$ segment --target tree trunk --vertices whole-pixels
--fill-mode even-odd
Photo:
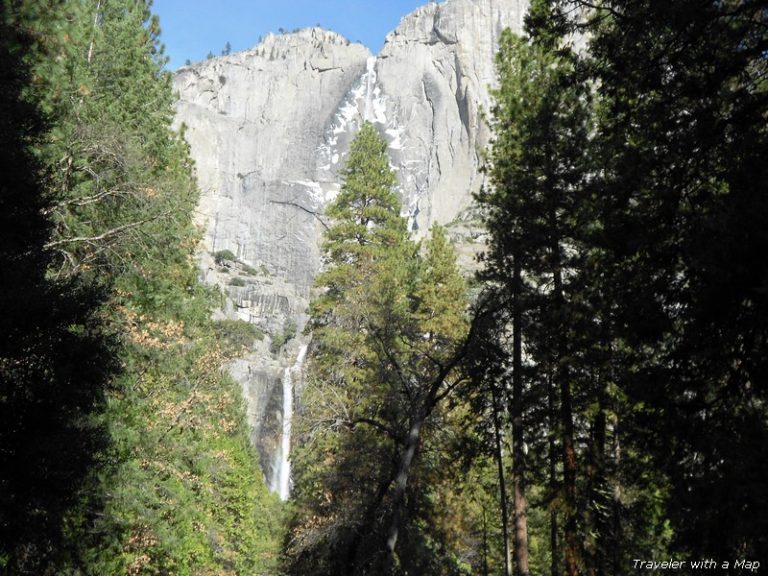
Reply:
[[[387,547],[389,560],[394,566],[395,558],[395,550],[398,537],[407,485],[410,472],[420,441],[420,431],[425,419],[421,413],[416,413],[412,420],[411,426],[406,441],[395,481],[395,485],[393,493],[393,511],[387,538]]]
[[[502,442],[502,426],[500,420],[497,393],[496,388],[492,387],[492,408],[494,428],[495,444],[495,455],[497,463],[500,496],[502,528],[504,559],[504,576],[511,576],[511,568],[508,509],[507,492],[504,469]]]
[[[547,375],[548,391],[548,417],[550,430],[549,431],[549,484],[550,492],[553,496],[558,489],[557,470],[557,462],[558,458],[557,454],[556,437],[558,425],[558,421],[556,406],[556,392],[551,372]],[[550,570],[551,576],[560,576],[560,560],[558,548],[558,521],[557,510],[553,508],[550,513],[550,541],[551,559]]]
[[[483,576],[490,576],[489,566],[488,559],[488,543],[487,526],[486,511],[483,507]]]
[[[101,0],[98,0],[97,5],[95,11],[94,22],[93,24],[94,30],[92,33],[92,38],[90,42],[87,57],[87,62],[90,66],[92,59],[95,41],[96,29],[98,25],[100,6],[101,8]]]
[[[594,494],[595,508],[593,513],[595,518],[596,545],[594,563],[595,576],[606,576],[605,550],[606,550],[607,527],[606,492],[607,488],[605,463],[606,417],[604,404],[605,394],[601,393],[600,408],[595,421],[593,442],[594,446],[595,486]]]
[[[563,429],[563,484],[566,516],[564,529],[565,543],[565,576],[578,576],[577,504],[576,499],[576,474],[577,466],[574,442],[574,430],[572,410],[572,402],[568,370],[564,368],[561,372],[561,417]]]
[[[612,498],[612,555],[612,574],[619,574],[623,571],[622,554],[623,531],[621,520],[621,484],[619,475],[619,471],[621,466],[621,451],[619,422],[614,423],[613,432],[612,450],[614,475],[614,488]]]
[[[606,500],[605,496],[606,484],[604,459],[606,422],[604,404],[604,395],[601,392],[598,412],[591,426],[589,449],[588,454],[589,458],[586,469],[587,482],[586,493],[587,497],[586,510],[587,542],[586,571],[589,576],[605,576],[605,563],[604,556],[606,533]]]
[[[565,313],[565,300],[562,273],[560,242],[555,212],[550,212],[550,224],[552,237],[551,248],[553,283],[553,296],[560,323],[558,340],[556,373],[560,391],[560,409],[562,432],[563,488],[565,507],[564,539],[565,543],[565,576],[575,576],[579,575],[578,562],[578,553],[579,545],[577,533],[578,517],[577,511],[576,488],[577,461],[574,440],[574,430],[570,368],[565,362],[568,347],[566,331],[563,320]]]
[[[523,430],[523,386],[522,363],[522,273],[519,256],[515,254],[513,276],[513,347],[512,402],[511,407],[513,451],[513,466],[512,470],[513,480],[514,515],[514,548],[515,570],[516,576],[528,576],[529,570],[526,498],[525,493],[525,456]]]
[[[394,479],[393,466],[390,466],[390,469],[386,476],[379,485],[374,498],[368,505],[363,516],[363,521],[353,537],[347,549],[346,556],[344,564],[345,576],[354,576],[358,570],[357,562],[358,550],[364,536],[369,534],[374,528],[374,524],[376,513],[381,505]]]

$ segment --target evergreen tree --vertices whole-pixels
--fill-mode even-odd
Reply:
[[[570,409],[585,446],[574,484],[564,459],[564,492],[568,514],[571,485],[578,490],[579,515],[570,520],[581,535],[578,546],[569,546],[569,520],[566,516],[565,539],[568,572],[583,570],[597,575],[619,570],[641,549],[655,555],[671,548],[696,555],[761,554],[766,549],[759,515],[746,518],[733,510],[765,507],[763,495],[751,487],[763,475],[760,439],[766,435],[763,388],[757,383],[764,380],[764,262],[755,255],[765,247],[763,169],[756,156],[763,153],[765,104],[764,60],[766,7],[761,3],[589,3],[534,2],[527,24],[532,43],[577,64],[564,69],[553,87],[534,74],[532,84],[546,95],[591,93],[596,101],[594,135],[579,145],[588,161],[574,164],[576,180],[565,178],[556,202],[536,208],[537,186],[570,165],[576,132],[565,123],[547,136],[548,114],[501,129],[549,148],[543,158],[556,158],[549,172],[528,169],[517,177],[530,193],[508,208],[526,231],[517,239],[533,257],[549,237],[548,249],[526,265],[533,288],[553,286],[532,300],[531,330],[526,343],[538,365],[562,388],[563,370],[568,370],[574,385]],[[584,34],[590,48],[577,59],[568,56],[567,38]],[[509,149],[500,157],[507,165],[520,166],[535,155]],[[561,394],[559,436],[568,444],[567,398]],[[734,488],[740,493],[735,508],[732,499],[723,496]],[[545,308],[535,304],[540,296],[552,304]],[[512,267],[497,277],[515,278]],[[494,204],[490,214],[505,213]]]
[[[683,2],[669,4],[608,2],[584,13],[587,30],[596,32],[590,43],[592,71],[606,110],[599,125],[601,193],[599,204],[605,228],[599,243],[619,335],[633,353],[635,372],[625,375],[624,389],[630,398],[648,407],[632,425],[633,432],[649,428],[657,432],[636,437],[637,444],[650,448],[654,463],[667,473],[672,488],[668,508],[677,546],[695,555],[766,554],[765,493],[755,487],[765,475],[765,391],[766,357],[765,286],[768,272],[763,255],[766,248],[765,219],[767,212],[765,188],[766,115],[765,50],[767,40],[765,2]],[[751,515],[738,514],[737,510],[752,509]]]
[[[437,406],[459,378],[456,354],[466,332],[464,284],[456,269],[455,257],[442,229],[435,228],[422,259],[415,244],[408,239],[384,142],[371,124],[365,124],[351,146],[341,191],[326,212],[335,219],[325,238],[328,267],[317,279],[323,291],[312,304],[313,341],[310,365],[311,391],[306,392],[307,412],[303,418],[306,437],[299,453],[295,496],[300,510],[289,546],[294,558],[290,571],[305,574],[318,573],[361,574],[373,570],[382,573],[405,571],[430,572],[437,565],[451,565],[452,559],[430,551],[438,531],[423,528],[418,518],[433,513],[422,493],[435,489],[426,478],[436,476],[433,468],[417,458],[427,439],[446,417]]]
[[[117,366],[108,339],[103,332],[97,310],[103,295],[86,287],[76,278],[56,282],[46,275],[53,256],[45,247],[53,227],[45,216],[55,200],[45,189],[46,174],[33,152],[41,143],[45,128],[39,108],[26,97],[33,82],[23,57],[35,41],[18,23],[18,7],[7,6],[0,17],[0,142],[3,178],[0,184],[0,214],[3,239],[0,249],[0,426],[0,574],[49,574],[61,554],[65,517],[78,502],[89,473],[106,441],[105,429],[97,419],[104,406],[106,382]]]
[[[572,66],[567,52],[558,54],[556,45],[539,36],[527,42],[506,31],[502,36],[497,63],[501,85],[494,95],[493,121],[496,137],[490,156],[493,190],[478,198],[487,209],[487,224],[493,236],[484,277],[503,286],[501,305],[509,307],[513,334],[512,351],[512,418],[514,462],[516,574],[528,574],[525,486],[526,482],[524,424],[525,394],[533,382],[524,383],[525,369],[522,359],[523,342],[541,375],[548,374],[559,391],[560,413],[558,427],[562,450],[566,574],[576,574],[579,549],[577,533],[578,515],[576,490],[577,480],[573,389],[577,376],[572,353],[575,335],[573,295],[579,275],[566,276],[564,270],[577,270],[578,241],[574,227],[577,219],[575,194],[584,178],[588,112],[585,92],[564,82]]]
[[[20,491],[10,493],[18,502],[12,521],[37,514],[35,528],[49,527],[40,520],[43,501],[56,502],[60,490],[68,489],[66,505],[48,514],[60,535],[59,546],[44,548],[48,532],[20,551],[37,574],[195,573],[233,571],[250,574],[274,572],[280,527],[278,503],[268,494],[253,451],[237,386],[219,373],[221,364],[235,352],[216,341],[210,318],[213,295],[198,283],[193,256],[199,233],[191,219],[198,197],[186,144],[171,128],[173,98],[158,39],[159,27],[146,2],[109,2],[55,3],[27,0],[13,14],[13,25],[30,32],[34,41],[23,57],[34,71],[28,97],[38,99],[50,120],[50,129],[26,151],[33,151],[52,177],[41,181],[55,200],[39,205],[55,223],[44,260],[52,270],[29,273],[28,296],[50,294],[35,307],[48,323],[35,328],[35,342],[62,355],[60,375],[52,361],[40,362],[40,371],[53,381],[33,404],[50,429],[59,425],[63,430],[51,440],[46,429],[32,427],[23,440],[32,447],[25,456],[36,482],[27,482],[31,505],[23,509]],[[45,284],[50,277],[58,278],[56,286],[74,285],[74,278],[100,289],[106,300],[98,315],[120,338],[118,352],[122,373],[111,380],[107,396],[87,395],[95,370],[109,370],[112,364],[87,357],[70,342],[94,337],[88,319],[72,312],[83,302],[76,298],[62,300]],[[85,407],[66,399],[71,380],[86,407],[104,410],[99,422],[108,433],[108,442],[101,441]],[[21,309],[7,317],[16,332],[38,320],[22,317]],[[89,435],[79,439],[61,423],[75,414],[74,422]],[[60,478],[58,458],[69,458],[70,477]],[[34,457],[50,449],[59,455],[47,458],[42,472]],[[42,234],[35,224],[30,226],[31,236]],[[86,452],[99,447],[98,459]],[[36,203],[34,189],[25,198]],[[28,472],[17,466],[19,479]]]

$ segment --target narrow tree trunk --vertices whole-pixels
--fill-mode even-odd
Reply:
[[[601,526],[602,507],[601,497],[602,483],[600,445],[600,422],[604,420],[601,406],[595,418],[590,425],[590,436],[585,469],[586,481],[585,493],[586,497],[585,514],[584,520],[585,524],[585,555],[584,559],[585,565],[585,573],[589,576],[598,576],[600,572],[602,539]]]
[[[98,25],[100,6],[101,8],[101,0],[98,0],[95,12],[92,36],[89,46],[87,57],[87,62],[90,66],[92,59],[95,41],[96,29]]]
[[[418,412],[413,418],[403,451],[401,460],[395,480],[395,485],[393,493],[393,511],[387,538],[387,547],[389,560],[394,566],[395,556],[395,550],[398,538],[406,490],[410,472],[420,441],[420,431],[425,418]]]
[[[525,493],[525,456],[523,430],[523,397],[522,349],[522,274],[520,259],[517,254],[514,261],[513,280],[513,346],[512,403],[511,407],[513,451],[513,466],[512,470],[513,480],[514,518],[515,527],[514,534],[514,548],[515,570],[516,576],[529,576],[529,558],[527,526],[527,505]]]
[[[497,393],[496,388],[492,387],[492,408],[494,428],[495,444],[495,454],[499,481],[502,527],[504,562],[504,576],[510,576],[511,572],[511,564],[507,492],[504,468],[502,442],[502,425],[500,420]]]
[[[556,406],[556,392],[551,372],[547,375],[548,391],[549,449],[549,486],[551,494],[555,494],[558,488],[557,471],[557,462],[558,458],[556,440],[558,421]],[[558,519],[557,510],[553,507],[550,513],[550,543],[551,557],[550,570],[551,576],[560,576],[560,557],[558,547]]]
[[[355,533],[347,549],[344,564],[345,576],[354,576],[358,570],[357,561],[358,550],[364,536],[369,535],[373,529],[376,513],[379,509],[394,479],[394,465],[392,465],[386,476],[380,484],[373,499],[366,507],[361,525]]]
[[[600,407],[594,423],[594,447],[595,485],[595,508],[593,512],[595,519],[596,545],[594,562],[595,576],[606,576],[606,567],[605,556],[607,533],[607,527],[606,492],[607,488],[605,460],[606,427],[605,394],[601,391]]]
[[[617,421],[613,428],[612,454],[614,475],[614,487],[612,499],[613,500],[612,513],[612,574],[619,574],[623,572],[622,551],[623,533],[621,519],[621,484],[619,474],[621,466],[621,455],[620,432],[619,422]]]
[[[577,510],[576,495],[576,472],[577,468],[576,453],[574,443],[574,430],[572,410],[572,403],[568,370],[564,368],[562,372],[561,393],[561,416],[563,428],[563,484],[566,513],[564,529],[565,543],[565,576],[578,576],[578,564]]]
[[[488,559],[488,545],[487,524],[486,511],[483,507],[483,576],[490,576],[489,566]]]
[[[564,539],[565,543],[565,576],[575,576],[579,575],[578,560],[579,545],[577,533],[578,519],[576,488],[577,460],[574,439],[574,429],[570,370],[565,360],[567,356],[567,337],[565,326],[560,325],[557,349],[557,378],[560,389],[560,408],[562,432],[563,488],[565,507]],[[551,249],[553,280],[553,298],[562,324],[565,313],[565,300],[562,273],[561,254],[557,229],[556,216],[553,211],[550,215],[552,235]]]

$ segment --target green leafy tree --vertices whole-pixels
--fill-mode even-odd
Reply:
[[[505,301],[514,331],[516,303],[523,303],[519,319],[531,365],[529,396],[546,383],[550,408],[550,433],[562,452],[562,507],[566,573],[606,574],[622,570],[631,554],[658,555],[672,549],[696,555],[759,553],[766,549],[759,517],[734,514],[734,509],[765,508],[764,496],[751,488],[763,474],[764,394],[758,383],[764,377],[764,262],[756,256],[767,240],[757,214],[765,214],[760,163],[765,137],[765,6],[758,3],[600,3],[534,2],[527,21],[529,40],[513,51],[506,68],[500,63],[501,82],[495,113],[497,139],[491,155],[494,190],[484,197],[493,239],[488,256],[487,280],[508,287]],[[589,50],[577,56],[569,50],[568,38],[588,38]],[[513,78],[517,69],[526,71],[508,89],[502,79]],[[738,489],[738,506],[723,495]]]
[[[497,61],[501,87],[494,93],[493,124],[496,136],[490,155],[490,172],[493,189],[478,197],[486,211],[486,222],[493,236],[484,276],[487,280],[502,286],[500,306],[508,307],[512,330],[512,393],[510,407],[514,453],[513,478],[515,518],[515,574],[528,574],[528,557],[525,486],[527,481],[524,429],[525,395],[533,382],[525,383],[525,368],[522,356],[523,341],[533,355],[537,371],[549,374],[559,392],[560,412],[558,426],[564,475],[562,487],[565,516],[565,552],[566,574],[575,574],[579,549],[577,533],[577,460],[575,443],[573,389],[576,376],[574,366],[565,359],[570,356],[575,333],[573,321],[573,294],[578,275],[567,281],[564,270],[578,268],[574,256],[579,254],[574,227],[577,217],[574,197],[585,174],[584,164],[588,118],[586,92],[565,86],[565,78],[572,65],[566,53],[558,54],[555,46],[538,38],[527,41],[508,32],[503,33]],[[549,340],[542,346],[537,346],[537,336]]]
[[[35,330],[35,341],[61,355],[65,372],[59,377],[52,362],[39,366],[57,385],[34,402],[51,430],[73,416],[81,429],[91,424],[85,406],[102,411],[98,425],[90,428],[93,438],[79,439],[65,428],[54,442],[47,429],[31,430],[24,440],[40,454],[63,443],[58,458],[69,458],[70,474],[45,496],[53,503],[59,490],[69,489],[66,509],[29,524],[37,528],[57,527],[61,536],[58,548],[23,548],[24,557],[45,568],[32,573],[70,574],[167,573],[186,574],[231,571],[247,574],[274,573],[281,526],[279,503],[268,494],[249,438],[239,388],[219,372],[228,355],[218,342],[209,316],[214,296],[198,283],[193,255],[200,236],[191,219],[198,193],[191,171],[192,163],[181,135],[171,130],[173,96],[158,39],[159,27],[146,2],[104,2],[52,3],[28,0],[14,13],[15,23],[35,39],[24,57],[35,73],[27,96],[38,100],[50,119],[50,128],[30,147],[51,177],[42,182],[55,201],[38,204],[54,222],[53,236],[45,242],[50,269],[27,274],[39,294],[50,294],[27,319],[44,315],[49,323]],[[53,277],[65,287],[75,279],[101,289],[106,303],[97,313],[119,337],[120,375],[111,379],[106,398],[86,395],[93,371],[109,369],[110,363],[91,360],[69,342],[93,336],[89,323],[74,313],[80,299],[62,300],[45,283]],[[56,459],[47,457],[45,470],[30,475],[37,483],[28,482],[32,513],[42,509],[45,482],[59,480]],[[71,410],[65,394],[71,380],[81,393]],[[20,310],[8,318],[17,333],[25,325]],[[91,443],[100,449],[95,458],[83,459],[75,449],[91,449]],[[96,444],[98,430],[108,431],[107,441]],[[30,238],[44,235],[36,225],[30,227]],[[32,449],[28,449],[24,459],[35,467]],[[42,397],[59,403],[48,409]],[[11,493],[21,507],[21,491]],[[19,479],[28,473],[18,466]],[[21,450],[8,458],[21,459]],[[39,197],[29,193],[30,204]]]
[[[636,415],[634,442],[648,450],[654,464],[665,472],[672,486],[667,511],[675,533],[675,546],[694,555],[766,554],[765,521],[768,502],[754,482],[765,475],[765,389],[757,383],[765,380],[765,287],[768,268],[762,255],[767,243],[764,222],[766,208],[764,155],[766,148],[766,5],[761,2],[678,2],[668,5],[607,2],[584,12],[586,29],[592,33],[590,66],[605,109],[598,128],[600,209],[604,230],[600,238],[600,264],[607,278],[609,304],[616,312],[616,328],[636,370],[623,374],[623,389],[631,400],[641,402],[648,409]],[[753,509],[750,515],[737,514],[736,510]],[[655,433],[639,434],[650,425]]]

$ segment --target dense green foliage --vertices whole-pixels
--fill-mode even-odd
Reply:
[[[735,558],[763,559],[768,551],[764,521],[768,506],[762,486],[768,470],[764,453],[768,422],[765,385],[766,325],[766,234],[765,153],[768,142],[765,73],[766,4],[758,2],[595,3],[536,1],[527,19],[527,38],[503,35],[497,64],[500,82],[492,115],[496,138],[489,156],[490,189],[479,196],[491,237],[483,275],[500,321],[486,328],[498,345],[478,350],[520,374],[522,387],[503,385],[506,373],[486,369],[486,394],[503,394],[511,409],[513,445],[512,476],[519,475],[537,501],[515,488],[514,509],[548,510],[549,521],[514,535],[516,549],[530,547],[530,566],[546,569],[541,560],[549,556],[551,574],[614,574],[629,571],[634,558],[709,557],[732,563]],[[569,47],[574,34],[588,39],[589,50],[578,54]],[[525,359],[515,364],[515,334],[522,334]],[[516,574],[528,573],[527,565],[516,556]],[[548,543],[536,554],[535,541]],[[515,432],[515,414],[524,425]]]
[[[55,280],[45,276],[53,255],[45,248],[52,226],[44,215],[55,200],[46,188],[46,171],[32,154],[35,147],[40,145],[46,127],[37,106],[23,97],[32,79],[28,68],[20,59],[33,43],[31,36],[14,27],[5,11],[0,16],[0,158],[0,225],[3,235],[0,245],[0,436],[0,573],[33,573],[50,562],[62,545],[62,520],[77,499],[100,449],[106,445],[106,431],[96,417],[104,407],[106,382],[118,366],[112,354],[112,341],[101,328],[98,307],[105,295],[74,278]]]
[[[461,507],[461,503],[444,504],[446,499],[461,492],[461,485],[446,486],[450,471],[440,447],[451,426],[451,415],[440,406],[440,400],[461,379],[454,358],[466,332],[464,283],[457,270],[453,252],[441,228],[434,228],[422,256],[407,235],[384,142],[371,124],[365,124],[353,143],[344,172],[345,183],[327,213],[335,219],[326,236],[327,269],[317,278],[321,293],[312,303],[313,341],[301,427],[304,442],[296,459],[296,517],[288,547],[292,560],[289,571],[296,574],[438,573],[449,574],[463,572],[447,527],[440,519],[446,508]]]
[[[0,570],[14,574],[270,574],[275,572],[281,531],[280,504],[267,492],[249,437],[238,387],[219,371],[227,356],[260,334],[233,326],[214,326],[209,318],[215,297],[199,284],[192,256],[199,236],[190,219],[198,197],[186,144],[170,127],[173,114],[170,81],[157,39],[160,30],[147,2],[92,2],[62,3],[33,0],[3,4],[3,99],[3,148],[14,151],[3,188],[5,231],[18,231],[17,242],[4,244],[3,322],[9,321],[2,352],[3,380],[2,411],[19,419],[3,418],[3,468],[3,498]],[[49,121],[45,129],[35,129],[35,105]]]
[[[199,284],[192,256],[200,235],[191,222],[198,196],[184,135],[171,130],[173,97],[148,0],[3,0],[0,24],[0,230],[0,573],[37,575],[184,574],[406,575],[535,574],[604,576],[631,573],[633,559],[711,558],[732,563],[718,573],[738,573],[732,561],[768,559],[768,225],[768,83],[768,1],[698,2],[533,0],[523,37],[502,33],[490,119],[495,138],[487,154],[488,187],[476,198],[489,235],[473,310],[446,231],[436,224],[422,243],[409,238],[383,138],[366,122],[350,146],[339,195],[327,208],[324,261],[310,310],[311,343],[296,425],[299,444],[291,454],[294,488],[290,512],[267,490],[252,447],[238,386],[222,374],[221,365],[265,337],[248,322],[210,319],[217,296]],[[212,254],[235,291],[270,271],[246,266],[230,250]],[[270,338],[272,356],[281,354],[298,329],[290,320]]]

